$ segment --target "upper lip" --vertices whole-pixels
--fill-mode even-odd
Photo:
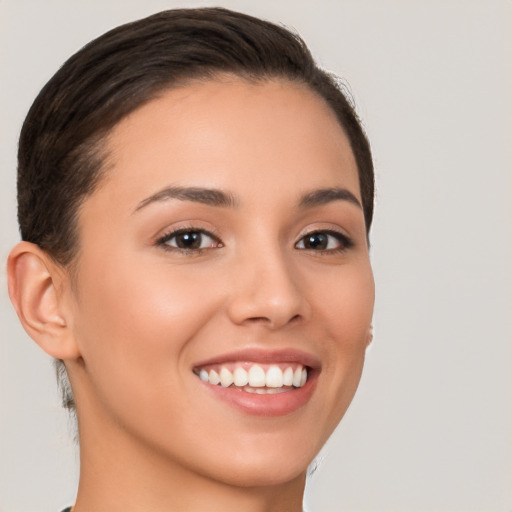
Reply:
[[[248,348],[218,355],[206,360],[201,361],[194,365],[194,368],[198,368],[211,365],[218,365],[231,362],[244,361],[265,364],[289,362],[299,363],[314,369],[319,369],[321,364],[318,358],[311,354],[300,350],[288,348],[271,350],[258,348]]]

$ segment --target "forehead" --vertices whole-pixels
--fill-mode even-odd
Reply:
[[[357,167],[349,142],[334,113],[324,100],[305,86],[285,81],[251,82],[235,78],[193,83],[179,88],[166,91],[125,118],[112,130],[107,143],[110,164],[104,184],[105,188],[111,186],[117,198],[122,191],[129,196],[132,203],[162,187],[172,185],[197,185],[235,189],[255,195],[258,189],[285,189],[291,191],[295,186],[310,189],[341,185],[350,188],[356,197],[360,198]]]

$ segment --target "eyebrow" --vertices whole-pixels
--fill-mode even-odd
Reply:
[[[134,212],[138,211],[152,203],[165,201],[171,199],[175,199],[183,201],[190,201],[217,207],[236,207],[238,203],[235,197],[230,193],[221,190],[199,187],[187,187],[171,186],[163,189],[143,200],[139,203]],[[347,201],[362,209],[362,205],[353,193],[346,189],[337,187],[320,189],[306,193],[302,196],[299,202],[299,208],[309,208],[326,204],[337,200]]]
[[[320,206],[338,200],[347,201],[357,206],[362,209],[362,206],[360,202],[353,193],[344,188],[334,187],[332,188],[326,188],[312,191],[303,195],[299,203],[299,207],[311,207]]]
[[[237,203],[233,195],[220,190],[198,187],[178,187],[173,186],[165,188],[141,201],[135,210],[135,212],[154,202],[159,202],[171,199],[177,199],[183,201],[191,201],[211,206],[222,207],[234,207]]]

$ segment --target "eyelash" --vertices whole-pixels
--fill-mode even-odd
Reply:
[[[339,245],[339,247],[319,250],[309,249],[305,247],[300,250],[307,250],[318,253],[323,254],[336,254],[341,253],[353,247],[354,243],[349,237],[342,233],[338,231],[330,229],[319,229],[307,233],[303,235],[300,239],[295,245],[296,248],[299,243],[304,243],[305,239],[320,235],[326,235],[330,237],[334,238]]]
[[[190,227],[183,227],[170,232],[157,239],[156,244],[167,251],[175,251],[185,255],[198,255],[210,249],[220,248],[224,246],[219,237],[208,231],[200,228]],[[353,241],[344,234],[335,230],[322,229],[309,232],[303,235],[294,246],[295,248],[321,254],[337,254],[345,251],[354,246]],[[188,248],[179,247],[171,245],[168,242],[177,237],[185,234],[198,234],[202,237],[205,236],[211,238],[214,244],[208,247]],[[310,236],[310,243],[312,238],[320,235],[326,235],[335,239],[339,247],[316,250],[312,248],[305,247],[303,242]],[[303,247],[296,247],[302,242]],[[331,243],[328,239],[327,244]]]
[[[200,228],[190,227],[183,227],[165,234],[157,240],[156,244],[167,251],[175,251],[187,255],[198,255],[209,249],[224,247],[218,236],[208,231]],[[168,242],[177,237],[186,234],[198,234],[202,237],[206,236],[212,239],[215,246],[192,248],[184,248],[171,245]]]

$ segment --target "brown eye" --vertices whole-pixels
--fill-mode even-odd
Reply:
[[[193,231],[188,232],[184,232],[174,236],[176,247],[183,249],[197,249],[201,248],[203,236],[201,232]]]
[[[205,249],[220,247],[223,245],[221,243],[217,238],[203,230],[186,229],[188,230],[181,230],[169,233],[158,240],[157,243],[167,249],[173,249],[187,252],[198,251]]]
[[[315,233],[306,236],[303,240],[304,240],[304,248],[307,249],[323,250],[327,249],[328,243],[329,241],[327,236],[323,233]]]
[[[349,238],[340,233],[332,231],[319,231],[310,233],[301,238],[296,245],[297,249],[316,251],[340,251],[348,248],[353,245]]]

